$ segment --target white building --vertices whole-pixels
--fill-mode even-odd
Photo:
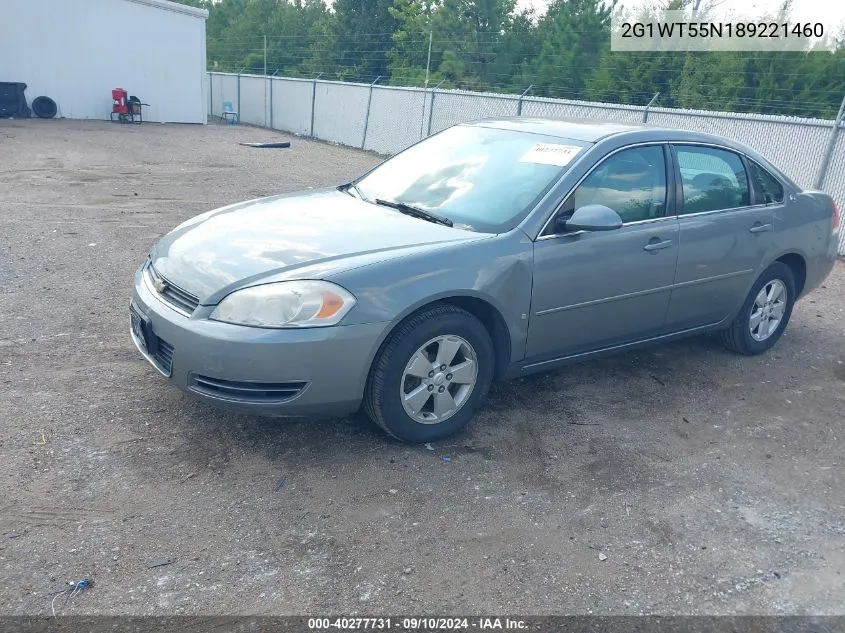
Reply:
[[[144,108],[144,120],[165,122],[206,123],[208,107],[205,28],[206,11],[164,0],[0,0],[0,82],[22,82],[27,84],[26,98],[29,105],[38,96],[48,96],[57,103],[59,117],[82,119],[108,119],[112,106],[111,89],[122,88],[150,106]]]

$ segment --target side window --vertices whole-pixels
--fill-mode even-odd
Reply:
[[[752,183],[755,193],[755,202],[759,204],[779,203],[783,201],[784,193],[783,187],[778,180],[767,171],[756,163],[748,159],[749,169]]]
[[[742,160],[738,155],[730,151],[707,147],[679,145],[675,148],[683,186],[683,204],[680,213],[687,214],[735,208],[750,205],[748,180]]]
[[[656,145],[626,149],[613,154],[598,166],[570,195],[562,207],[560,215],[569,216],[578,208],[592,204],[600,204],[615,210],[626,223],[659,217],[664,214],[666,206],[666,169],[662,146]]]

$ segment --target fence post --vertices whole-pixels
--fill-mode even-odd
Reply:
[[[656,92],[652,98],[646,106],[643,113],[643,123],[646,123],[647,121],[650,107],[654,104],[658,97],[660,93]]]
[[[432,125],[433,113],[436,91],[445,81],[445,79],[443,79],[432,89],[432,93],[429,108],[429,115],[428,120],[427,131],[426,136],[431,136],[431,131]]]
[[[369,118],[374,85],[379,81],[382,76],[380,74],[370,85],[366,112],[365,119],[361,149],[365,148],[366,139],[367,135]]]
[[[273,81],[280,69],[276,69],[270,76],[270,128],[274,130],[274,116],[273,112],[274,106],[274,96]]]
[[[523,104],[523,100],[527,93],[533,88],[533,83],[526,88],[520,96],[518,102],[517,112],[517,116],[521,116],[522,112]]]
[[[431,134],[432,121],[433,115],[433,111],[435,100],[436,92],[436,88],[432,90],[429,108],[429,113],[426,136],[430,136]]]
[[[237,117],[239,122],[242,115],[241,104],[241,76],[239,71],[237,75]]]
[[[212,72],[208,72],[209,80],[209,105],[208,116],[213,116],[213,76]]]
[[[825,154],[823,157],[814,185],[814,189],[820,189],[823,185],[832,155],[835,149],[836,141],[843,118],[845,115],[845,97],[843,100],[832,128]]]
[[[314,136],[314,128],[315,110],[316,90],[317,80],[321,77],[323,73],[321,72],[313,79],[312,84],[312,95],[311,112],[310,133],[310,137],[313,138]]]

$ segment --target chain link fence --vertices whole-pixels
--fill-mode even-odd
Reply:
[[[707,132],[740,141],[754,148],[784,171],[803,189],[819,188],[830,194],[845,214],[845,136],[841,114],[837,121],[791,117],[635,106],[453,90],[398,87],[330,81],[216,73],[209,73],[209,106],[211,114],[219,117],[228,101],[242,122],[373,151],[383,155],[392,155],[429,135],[461,122],[491,117],[530,116],[557,119],[581,118],[633,124],[647,121],[650,125]],[[841,231],[839,254],[845,256],[845,231]]]

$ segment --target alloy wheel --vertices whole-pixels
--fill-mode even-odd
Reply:
[[[438,424],[452,417],[468,400],[476,384],[478,373],[476,353],[471,344],[462,337],[454,335],[443,335],[434,338],[422,345],[411,357],[404,370],[400,386],[400,396],[404,410],[414,420],[423,424]]]
[[[788,297],[785,284],[780,279],[773,279],[762,287],[757,295],[750,311],[749,326],[751,335],[754,340],[760,342],[765,341],[776,331],[782,320],[786,309]]]

